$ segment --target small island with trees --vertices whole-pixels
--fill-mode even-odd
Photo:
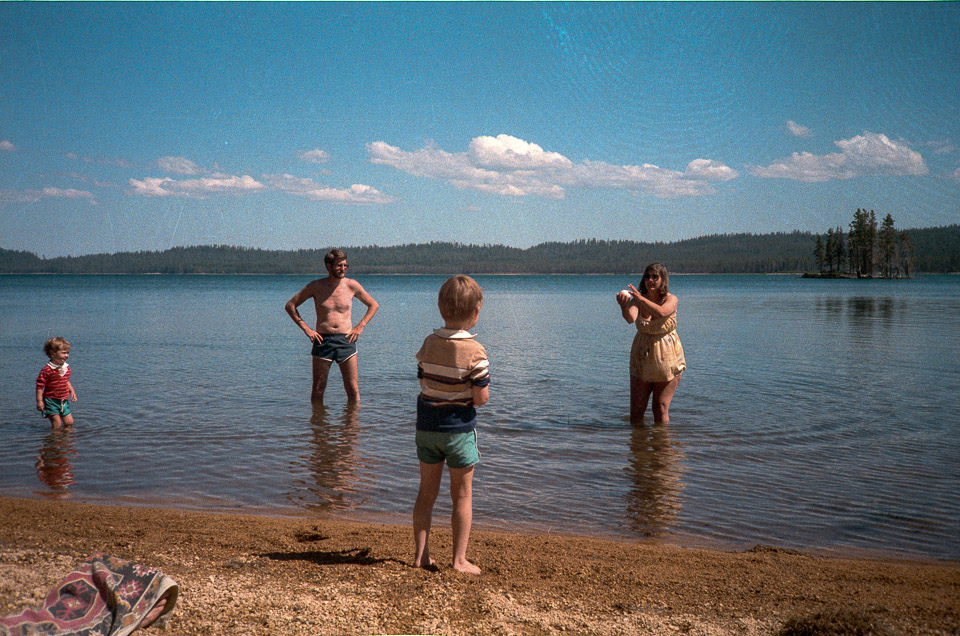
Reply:
[[[849,227],[849,232],[845,235],[841,227],[831,228],[823,235],[817,235],[814,251],[814,258],[819,272],[803,274],[807,278],[911,278],[915,259],[913,247],[906,231],[897,231],[892,215],[888,213],[878,228],[875,211],[857,208]]]

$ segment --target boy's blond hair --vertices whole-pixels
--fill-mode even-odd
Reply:
[[[64,350],[69,350],[71,346],[68,340],[62,337],[52,337],[45,341],[43,348],[44,353],[50,358],[54,352],[58,352]]]
[[[444,320],[457,322],[466,320],[472,317],[483,301],[483,293],[481,288],[472,277],[464,275],[455,275],[448,279],[442,286],[438,295],[438,305],[440,313]]]

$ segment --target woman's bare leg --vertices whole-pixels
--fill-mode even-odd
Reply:
[[[653,384],[631,375],[630,378],[630,415],[632,423],[639,423],[643,419],[653,386]]]
[[[655,423],[665,423],[669,422],[669,408],[681,378],[681,375],[677,375],[670,382],[654,383],[653,388],[653,410]]]

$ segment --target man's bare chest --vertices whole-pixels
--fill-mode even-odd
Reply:
[[[328,312],[344,313],[350,311],[352,307],[353,295],[348,289],[338,289],[328,294],[318,294],[315,298],[318,309],[322,309]]]

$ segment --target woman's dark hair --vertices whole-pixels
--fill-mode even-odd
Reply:
[[[669,293],[669,276],[665,266],[660,263],[656,262],[650,264],[645,268],[643,277],[641,281],[641,291],[645,296],[647,293],[646,282],[648,273],[657,273],[661,279],[660,289],[661,293],[661,299],[665,299],[667,294]]]

